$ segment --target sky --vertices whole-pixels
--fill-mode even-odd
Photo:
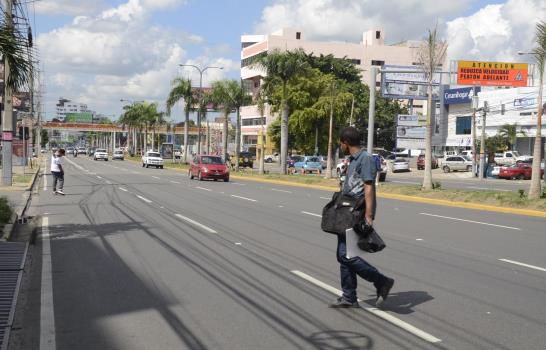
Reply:
[[[516,54],[531,49],[535,23],[546,18],[546,0],[473,1],[469,0],[446,1],[430,0],[79,0],[41,0],[29,4],[29,13],[39,54],[46,119],[54,118],[56,101],[61,97],[88,104],[89,108],[98,113],[118,118],[124,104],[119,99],[137,101],[144,100],[157,102],[163,110],[172,79],[176,77],[190,77],[197,87],[200,79],[194,69],[180,68],[178,64],[189,64],[221,66],[222,70],[208,70],[204,75],[204,86],[217,79],[240,77],[240,35],[245,34],[266,34],[285,26],[297,26],[303,30],[308,39],[358,42],[363,32],[377,25],[384,29],[387,43],[422,39],[428,30],[436,25],[449,46],[448,58],[508,61],[525,61],[530,59]],[[182,109],[178,106],[173,109],[172,121],[182,120]]]

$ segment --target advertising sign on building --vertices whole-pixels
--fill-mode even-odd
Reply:
[[[471,103],[472,101],[472,97],[481,91],[481,87],[465,87],[467,88],[448,89],[444,91],[444,105]]]
[[[67,113],[65,117],[65,122],[68,123],[92,123],[93,121],[93,114],[89,112],[82,112],[80,113]]]
[[[522,63],[490,62],[474,61],[458,61],[457,84],[462,85],[495,86],[524,87],[527,86],[528,78],[528,64]]]
[[[428,85],[424,73],[418,68],[414,66],[403,66],[385,65],[382,69],[381,91],[383,96],[396,99],[427,99],[427,91]],[[433,78],[433,99],[439,99],[439,87],[441,78],[441,74],[436,74]]]
[[[400,148],[419,149],[424,147],[426,131],[426,116],[410,115],[397,115],[397,147]]]
[[[163,143],[161,146],[161,157],[164,159],[174,159],[174,145],[171,143]]]

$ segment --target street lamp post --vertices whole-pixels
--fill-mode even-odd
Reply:
[[[201,106],[202,92],[202,81],[203,73],[208,69],[218,69],[222,70],[223,68],[224,67],[212,66],[207,66],[203,68],[200,67],[196,65],[188,64],[179,64],[179,66],[184,67],[192,67],[198,70],[199,74],[200,74],[199,87],[199,106]],[[199,107],[198,109],[198,115],[197,119],[198,129],[198,137],[197,154],[200,154],[201,148],[201,112]],[[224,153],[228,152],[224,149]]]

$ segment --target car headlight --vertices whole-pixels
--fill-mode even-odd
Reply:
[[[201,170],[203,170],[203,172],[207,173],[208,172],[208,168],[205,167]]]

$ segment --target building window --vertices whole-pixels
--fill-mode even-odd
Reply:
[[[376,39],[380,39],[381,37],[381,32],[380,31],[376,31]]]
[[[258,126],[265,125],[265,118],[245,118],[247,119],[242,119],[242,126]]]
[[[296,39],[299,40],[301,39],[301,32],[296,32]]]
[[[241,60],[241,68],[245,67],[253,63],[254,61],[255,60],[259,58],[267,55],[267,50],[256,55],[250,57],[244,58],[246,59]]]
[[[254,84],[254,88],[259,88],[260,84],[260,82],[259,81],[255,81]]]
[[[456,122],[456,135],[470,135],[471,133],[471,116],[465,116],[463,117],[457,117]]]
[[[242,43],[241,48],[243,49],[249,46],[256,44],[256,42],[244,42],[246,43]]]
[[[371,63],[372,66],[382,66],[386,63],[384,61],[380,60],[372,60]]]
[[[361,60],[359,59],[348,59],[349,62],[356,65],[360,65],[361,64]]]
[[[505,104],[501,104],[501,115],[505,115]]]

